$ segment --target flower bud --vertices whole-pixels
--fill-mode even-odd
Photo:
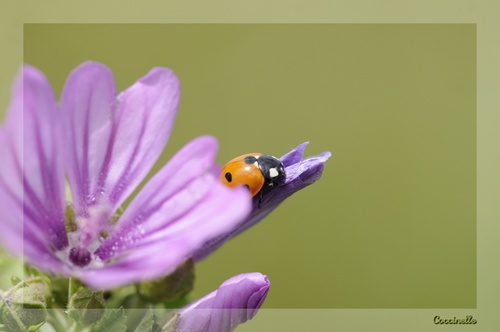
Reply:
[[[239,275],[231,278],[226,281],[215,291],[195,302],[180,310],[177,329],[183,331],[185,330],[193,332],[228,332],[232,331],[240,324],[254,317],[264,301],[267,295],[270,286],[270,282],[266,276],[259,273],[248,273]]]
[[[45,322],[47,314],[45,296],[45,292],[35,285],[28,283],[24,281],[20,281],[12,288],[5,292],[0,291],[0,323],[6,331],[22,331],[35,330]]]
[[[68,307],[68,315],[75,321],[83,326],[86,326],[94,323],[102,317],[105,311],[106,304],[102,294],[102,292],[94,292],[87,288],[81,287],[71,298]]]

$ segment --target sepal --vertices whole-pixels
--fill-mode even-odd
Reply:
[[[162,330],[161,329],[158,323],[158,318],[152,309],[148,309],[145,314],[144,316],[138,325],[135,329],[134,332],[159,332]]]
[[[127,317],[123,308],[117,309],[100,310],[103,314],[102,318],[98,322],[94,324],[90,330],[90,332],[107,332],[111,331],[116,332],[123,332],[127,331],[127,324],[126,326]]]

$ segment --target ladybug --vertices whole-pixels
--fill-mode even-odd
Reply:
[[[267,154],[251,153],[242,155],[231,160],[224,165],[221,172],[221,181],[226,185],[230,187],[241,186],[247,187],[253,197],[259,194],[259,198],[258,207],[260,208],[263,190],[265,186],[272,187],[281,184],[285,178],[285,170],[282,162],[277,158]]]

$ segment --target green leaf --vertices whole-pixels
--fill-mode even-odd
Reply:
[[[157,322],[157,318],[152,309],[148,309],[145,315],[139,324],[134,331],[135,332],[159,332],[160,328]]]
[[[125,332],[127,329],[126,322],[127,318],[123,308],[117,309],[107,309],[102,318],[91,328],[90,332]]]
[[[103,315],[106,304],[102,294],[102,292],[94,292],[87,288],[81,287],[71,298],[68,307],[67,313],[74,321],[83,326],[86,326],[94,323],[100,319]]]
[[[37,325],[33,325],[28,328],[28,332],[37,331],[44,323],[45,325],[45,321]]]
[[[174,313],[172,316],[162,328],[161,331],[166,332],[178,332],[180,331],[176,328],[179,321],[180,316],[178,313]]]

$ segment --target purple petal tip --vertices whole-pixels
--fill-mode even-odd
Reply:
[[[241,233],[256,224],[275,209],[287,198],[298,191],[310,185],[320,179],[323,173],[324,167],[324,163],[330,158],[331,153],[327,151],[314,156],[303,159],[304,152],[309,142],[306,142],[299,145],[294,149],[284,155],[281,159],[285,167],[286,177],[284,183],[280,185],[271,187],[264,187],[259,208],[259,196],[254,197],[253,206],[253,210],[246,220],[236,228],[226,234],[221,236],[206,244],[198,250],[194,257],[196,261],[201,260],[220,247],[223,243]]]

